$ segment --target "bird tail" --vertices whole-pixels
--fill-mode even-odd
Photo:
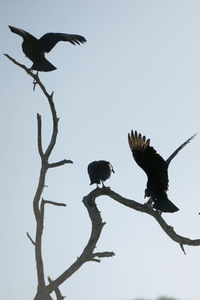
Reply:
[[[171,213],[175,212],[179,210],[166,196],[165,198],[160,200],[156,200],[153,205],[153,208],[162,212]]]
[[[169,165],[172,159],[177,155],[179,151],[189,143],[196,135],[195,133],[193,136],[192,136],[188,139],[175,150],[169,157],[166,161],[167,165]]]
[[[42,71],[46,72],[55,70],[57,68],[51,64],[47,59],[43,58],[42,59],[35,61],[34,62],[31,68],[33,70]]]

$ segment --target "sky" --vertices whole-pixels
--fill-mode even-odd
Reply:
[[[32,203],[39,177],[40,161],[37,149],[37,132],[36,113],[42,114],[44,146],[48,143],[52,129],[51,116],[47,101],[38,87],[33,93],[32,79],[21,69],[9,61],[2,53],[7,53],[30,68],[32,62],[24,56],[21,48],[22,38],[9,31],[8,25],[24,29],[38,38],[48,32],[78,33],[86,37],[87,43],[77,47],[61,41],[46,57],[58,68],[55,72],[41,73],[40,77],[49,92],[54,91],[54,100],[60,121],[57,143],[50,160],[54,162],[65,158],[73,160],[74,164],[49,170],[43,195],[44,199],[67,203],[67,208],[46,206],[43,245],[45,276],[57,277],[76,260],[86,246],[91,230],[90,220],[81,199],[96,187],[90,185],[86,166],[93,160],[105,159],[112,163],[115,172],[106,184],[122,196],[144,203],[144,191],[146,184],[146,175],[134,162],[127,141],[127,133],[132,129],[142,133],[151,139],[151,144],[165,159],[185,140],[200,130],[199,112],[200,108],[200,2],[180,0],[105,0],[41,1],[3,0],[0,13],[1,37],[0,73],[1,85],[0,133],[1,141],[1,216],[0,220],[1,242],[0,258],[1,296],[4,300],[16,299],[24,300],[33,299],[36,289],[36,272],[33,246],[25,235],[27,231],[34,239],[35,227]],[[200,247],[185,247],[187,255],[183,254],[179,246],[166,235],[152,217],[125,207],[105,195],[96,200],[105,224],[96,251],[115,251],[116,257],[102,259],[101,263],[88,262],[60,287],[62,294],[71,300],[128,300],[141,297],[152,299],[164,295],[186,300],[199,300]],[[200,238],[199,158],[200,144],[200,134],[182,150],[172,162],[169,169],[169,198],[180,210],[173,214],[163,214],[163,218],[181,235],[191,238]]]

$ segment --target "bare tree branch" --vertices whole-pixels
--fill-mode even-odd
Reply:
[[[100,235],[104,224],[102,221],[101,217],[95,202],[95,199],[101,196],[105,195],[126,206],[133,209],[150,215],[156,219],[156,220],[169,237],[180,245],[183,252],[185,253],[184,245],[196,246],[200,246],[200,239],[195,239],[193,240],[186,237],[181,236],[176,233],[172,226],[169,226],[162,217],[160,213],[154,210],[151,205],[147,204],[148,203],[142,204],[137,202],[133,200],[128,199],[121,196],[107,187],[97,188],[84,197],[83,201],[88,211],[92,224],[92,230],[90,238],[88,243],[80,257],[60,276],[56,280],[52,281],[50,285],[46,287],[51,293],[57,285],[58,286],[71,276],[75,272],[81,267],[83,263],[87,261],[91,261],[100,262],[100,260],[94,257],[107,257],[115,255],[113,252],[101,252],[93,253]]]
[[[34,80],[35,78],[36,75],[33,73],[32,73],[31,69],[27,68],[25,65],[21,64],[14,59],[9,55],[4,53],[5,56],[15,64],[22,68],[23,69],[32,77],[33,77]]]
[[[94,253],[92,254],[90,259],[88,260],[91,261],[92,261],[100,263],[101,261],[100,259],[94,258],[96,257],[103,258],[107,257],[111,257],[115,256],[115,253],[114,252],[110,252],[106,251],[107,252],[100,252]]]
[[[49,168],[52,168],[61,166],[65,164],[72,164],[74,163],[70,160],[68,160],[64,159],[64,160],[54,163],[49,164]]]
[[[185,255],[186,255],[186,254],[183,244],[180,244],[181,249]]]
[[[55,145],[57,137],[58,131],[58,125],[59,117],[58,119],[55,107],[53,100],[53,91],[51,95],[48,94],[47,98],[50,106],[52,115],[53,123],[53,130],[51,140],[45,152],[45,156],[48,159]]]
[[[72,265],[61,274],[58,278],[54,280],[47,286],[46,287],[46,292],[49,294],[57,287],[70,277],[85,263],[89,261],[101,262],[97,259],[94,257],[109,257],[114,256],[114,253],[112,252],[93,253],[94,249],[95,249],[103,228],[105,224],[102,220],[100,213],[96,205],[95,200],[94,193],[91,192],[91,193],[83,198],[83,202],[86,207],[88,211],[89,216],[91,220],[92,226],[91,234],[88,242],[82,253]]]
[[[59,288],[57,286],[54,291],[56,295],[56,299],[58,300],[62,300],[66,298],[67,297],[63,296],[62,295]],[[48,280],[50,284],[52,281],[53,281],[48,275]]]
[[[34,198],[33,203],[33,208],[35,216],[37,226],[36,227],[35,248],[35,252],[36,266],[38,281],[38,291],[42,290],[45,286],[44,271],[42,255],[42,237],[43,229],[44,217],[40,210],[39,205],[40,200],[43,190],[45,184],[45,180],[47,169],[48,168],[44,165],[43,164],[40,171],[40,175],[38,184]]]
[[[31,70],[32,69],[27,68],[25,65],[21,64],[14,59],[10,56],[8,54],[4,54],[5,56],[15,64],[17,65],[26,71],[34,80],[34,85],[38,84],[45,96],[46,96],[50,107],[53,120],[53,130],[51,140],[45,152],[45,157],[48,159],[51,153],[56,142],[57,135],[58,131],[58,124],[59,118],[57,118],[57,116],[54,103],[53,100],[53,91],[50,95],[47,91],[45,87],[40,80],[38,75],[38,71],[35,75]]]
[[[27,235],[32,244],[35,246],[35,243],[28,232],[27,231]]]
[[[92,258],[91,257],[90,261],[100,263],[102,261],[100,259]]]
[[[50,97],[50,96],[46,90],[46,89],[42,83],[41,82],[39,78],[38,73],[34,74],[32,70],[29,68],[28,68],[24,65],[18,62],[9,55],[8,54],[4,54],[5,56],[15,64],[17,65],[26,71],[34,80],[34,82],[36,82],[40,87],[43,92],[47,98]]]
[[[147,204],[143,204],[136,202],[136,201],[125,198],[113,191],[109,188],[105,187],[101,188],[97,188],[91,192],[94,198],[96,198],[103,195],[106,195],[118,202],[128,207],[141,212],[146,213],[154,217],[161,227],[169,237],[180,245],[185,246],[183,245],[196,246],[200,246],[200,239],[191,239],[177,234],[172,226],[169,226],[166,222],[162,217],[160,213],[154,210],[151,206]]]
[[[97,257],[101,258],[106,257],[111,257],[115,256],[115,253],[114,252],[110,252],[106,251],[107,252],[99,252],[93,253],[93,257]]]
[[[44,156],[42,148],[42,139],[41,134],[42,136],[41,131],[41,115],[37,113],[37,117],[38,133],[38,151],[40,155],[40,156],[42,160]]]
[[[62,206],[66,207],[67,205],[63,203],[53,202],[55,201],[44,200],[43,198],[42,202],[45,204],[49,204],[57,206]]]
[[[53,164],[49,164],[48,161],[50,155],[55,145],[57,137],[58,131],[58,123],[59,119],[57,115],[53,100],[53,91],[50,95],[47,91],[45,87],[39,79],[38,72],[35,74],[29,69],[24,65],[21,64],[7,54],[4,54],[7,58],[15,64],[23,69],[32,77],[34,81],[33,83],[34,85],[33,89],[35,89],[36,85],[40,85],[39,86],[46,97],[51,110],[51,112],[53,123],[53,129],[51,138],[48,146],[45,152],[43,154],[42,145],[41,120],[41,116],[37,113],[38,133],[38,149],[41,159],[41,166],[39,180],[33,202],[33,207],[36,223],[35,251],[36,266],[38,283],[37,292],[35,299],[40,300],[52,300],[50,293],[46,292],[45,284],[44,271],[43,261],[42,254],[42,238],[44,222],[44,206],[45,202],[41,201],[41,197],[45,183],[46,174],[48,169],[52,167],[62,165],[68,161],[64,160],[61,162]],[[58,204],[53,203],[57,206]]]

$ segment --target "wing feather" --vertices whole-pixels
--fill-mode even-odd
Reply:
[[[81,43],[85,43],[86,41],[85,37],[84,37],[80,35],[73,34],[59,33],[48,33],[44,35],[39,39],[39,40],[43,48],[44,52],[50,52],[52,49],[58,42],[63,41],[67,41],[73,44],[74,45],[78,44],[79,46]]]
[[[155,186],[155,185],[162,189],[167,190],[168,188],[168,182],[167,165],[164,159],[158,154],[154,148],[150,146],[150,139],[146,139],[146,137],[139,134],[138,134],[136,130],[134,133],[133,129],[129,135],[128,133],[128,140],[130,148],[132,152],[132,154],[136,162],[145,172],[148,178],[148,182],[149,182]]]
[[[195,133],[193,136],[192,136],[188,139],[175,150],[169,157],[166,161],[167,165],[169,165],[172,159],[177,155],[179,151],[189,143],[196,135]]]
[[[26,40],[27,39],[37,40],[34,36],[27,32],[23,30],[9,25],[8,27],[9,27],[12,32],[20,36],[24,39]]]

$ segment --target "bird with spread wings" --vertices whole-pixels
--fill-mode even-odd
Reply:
[[[32,70],[41,71],[46,71],[44,72],[52,71],[56,69],[56,67],[49,62],[45,57],[45,53],[46,53],[50,52],[57,43],[61,41],[65,41],[69,42],[74,45],[78,44],[79,45],[86,42],[86,41],[85,37],[76,34],[58,33],[48,33],[44,35],[39,39],[35,38],[34,36],[27,32],[21,29],[11,26],[9,26],[10,30],[14,33],[22,37],[23,39],[22,45],[22,49],[26,57],[27,56],[33,63],[33,64],[31,68]]]
[[[168,212],[172,213],[179,210],[168,198],[167,193],[169,180],[168,177],[168,168],[171,161],[183,147],[189,143],[193,139],[195,135],[191,137],[178,147],[167,160],[163,159],[150,144],[150,139],[146,139],[146,137],[132,130],[128,135],[128,140],[130,148],[132,152],[133,157],[138,165],[143,169],[147,176],[147,187],[145,190],[145,197],[150,197],[153,202],[153,208],[162,212]]]

